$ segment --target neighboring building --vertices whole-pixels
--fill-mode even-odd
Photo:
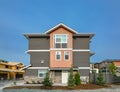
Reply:
[[[0,80],[6,80],[15,79],[19,79],[24,77],[24,71],[21,69],[25,66],[21,63],[19,62],[7,62],[3,60],[0,60]]]
[[[73,67],[74,72],[77,71],[79,71],[82,79],[86,80],[87,81],[89,80],[90,64],[90,56],[94,54],[90,52],[90,48],[91,38],[95,35],[91,33],[79,33],[65,25],[61,23],[59,24],[47,31],[43,34],[24,34],[24,35],[28,40],[28,47],[29,47],[27,52],[30,56],[30,66],[25,69],[26,73],[26,79],[31,78],[36,78],[43,79],[48,68],[50,71],[50,76],[52,79],[53,83],[67,83],[69,72],[70,67]]]
[[[97,73],[99,72],[99,69],[95,66],[96,65],[91,63],[90,66],[90,73],[94,73],[92,72]]]
[[[105,60],[99,63],[95,63],[94,66],[99,69],[101,69],[103,73],[110,73],[109,67],[111,63],[114,63],[117,68],[118,68],[117,73],[118,76],[120,76],[120,60],[115,59],[111,60],[113,59],[108,59],[106,60]]]
[[[115,61],[113,62],[117,68],[117,74],[115,75],[120,76],[120,60],[117,61]]]

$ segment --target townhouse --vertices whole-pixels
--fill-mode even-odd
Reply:
[[[25,70],[26,79],[30,78],[33,79],[33,78],[40,79],[42,80],[45,76],[47,70],[51,71],[50,72],[50,78],[52,79],[53,83],[67,83],[69,74],[69,70],[72,66],[74,71],[74,72],[79,71],[81,76],[81,79],[89,81],[90,63],[90,58],[93,54],[90,50],[90,46],[91,40],[94,35],[93,33],[79,33],[71,28],[62,23],[61,23],[59,24],[42,34],[39,33],[35,34],[29,34],[25,33],[24,35],[28,40],[28,51],[26,51],[30,56],[30,64]]]

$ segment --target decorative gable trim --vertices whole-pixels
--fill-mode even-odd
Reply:
[[[59,24],[45,32],[45,34],[48,34],[53,31],[57,28],[61,26],[65,27],[65,28],[74,33],[77,34],[78,32],[69,27],[62,23]]]

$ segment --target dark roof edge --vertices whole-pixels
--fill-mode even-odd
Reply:
[[[28,40],[30,36],[31,38],[31,36],[34,37],[38,36],[43,37],[49,37],[50,35],[49,34],[45,34],[35,33],[25,33],[23,34]]]
[[[73,36],[89,36],[91,40],[91,38],[96,34],[92,33],[80,33],[76,34],[73,34]]]

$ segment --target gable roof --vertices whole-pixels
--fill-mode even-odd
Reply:
[[[77,34],[78,32],[69,27],[62,23],[60,23],[57,25],[45,32],[45,34],[48,34],[56,29],[61,26],[67,29],[71,32]]]

